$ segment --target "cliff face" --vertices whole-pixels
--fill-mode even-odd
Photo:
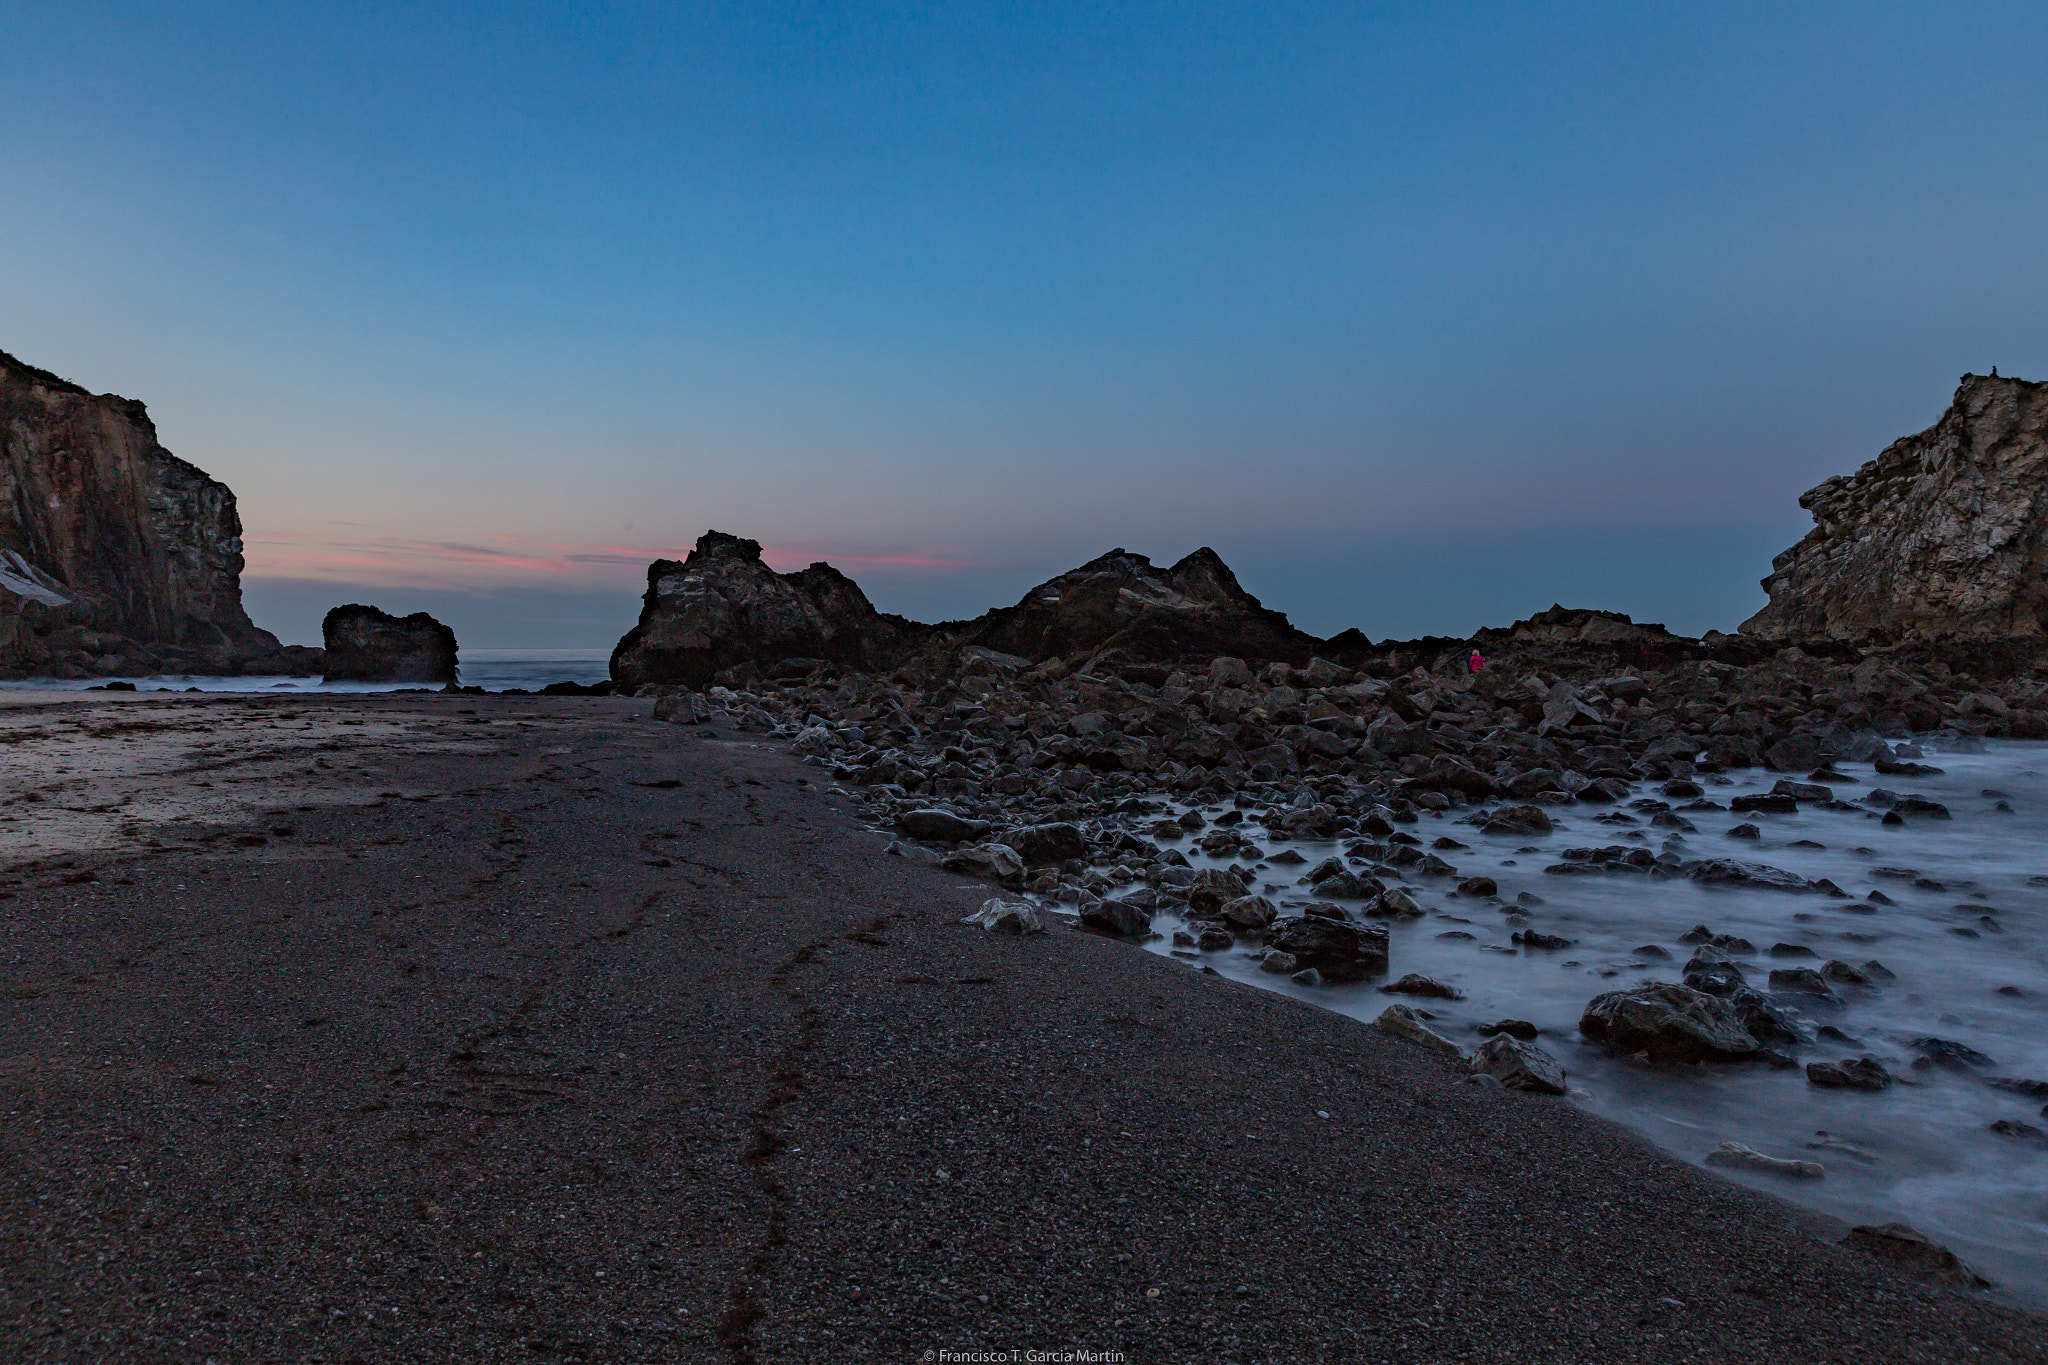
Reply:
[[[1243,590],[1226,564],[1210,549],[1198,550],[1166,570],[1120,548],[1038,586],[1013,607],[995,609],[971,621],[926,625],[877,611],[853,581],[823,562],[792,574],[777,574],[762,562],[759,543],[713,531],[705,534],[685,561],[660,560],[651,565],[640,621],[620,642],[612,657],[612,676],[623,690],[654,682],[701,687],[729,668],[765,671],[826,661],[870,671],[893,669],[922,652],[935,658],[960,647],[979,646],[1035,660],[1113,650],[1126,662],[1224,654],[1252,659],[1304,661],[1317,642]]]
[[[1800,498],[1817,525],[1803,540],[1774,559],[1774,573],[1762,581],[1771,603],[1740,627],[1743,633],[1769,639],[1830,639],[1866,645],[1905,641],[2018,639],[2048,635],[2048,384],[1966,374],[1947,413],[1930,429],[1895,442],[1853,474],[1828,479]]]
[[[241,604],[242,541],[234,497],[228,488],[162,447],[142,403],[85,390],[0,352],[0,671],[69,676],[169,670],[217,672],[304,671],[303,664],[282,652],[275,637],[253,625]]]

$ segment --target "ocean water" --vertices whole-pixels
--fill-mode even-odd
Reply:
[[[1825,1178],[1809,1181],[1712,1167],[1719,1174],[1854,1223],[1904,1221],[1953,1248],[2014,1302],[2048,1309],[2048,1140],[1989,1131],[2002,1118],[2048,1130],[2042,1100],[1991,1087],[1990,1075],[2048,1081],[2048,743],[1987,742],[1959,751],[1926,750],[1942,774],[1889,779],[1862,765],[1838,765],[1858,781],[1835,784],[1836,798],[1852,803],[1875,786],[1944,803],[1953,817],[1883,825],[1877,810],[1831,811],[1804,803],[1796,816],[1678,810],[1698,828],[1669,846],[1682,857],[1732,857],[1833,881],[1851,897],[1698,884],[1678,877],[1550,874],[1567,848],[1618,846],[1662,851],[1672,831],[1624,804],[1550,808],[1558,829],[1543,837],[1485,835],[1453,809],[1402,827],[1427,849],[1444,835],[1469,847],[1436,851],[1463,875],[1495,878],[1499,900],[1456,895],[1456,877],[1391,878],[1429,911],[1421,920],[1390,922],[1390,980],[1415,971],[1456,987],[1464,998],[1452,1001],[1383,994],[1380,982],[1306,988],[1257,967],[1254,944],[1202,954],[1171,946],[1178,916],[1157,915],[1152,950],[1212,966],[1226,975],[1369,1022],[1394,1000],[1428,1009],[1438,1030],[1469,1046],[1481,1041],[1477,1025],[1510,1017],[1537,1025],[1540,1044],[1567,1068],[1577,1102],[1696,1164],[1724,1140],[1825,1166]],[[1875,1055],[1900,1081],[1879,1094],[1814,1088],[1803,1072],[1764,1065],[1655,1066],[1615,1054],[1579,1036],[1576,1023],[1592,997],[1651,980],[1677,981],[1693,949],[1677,939],[1698,925],[1751,941],[1756,955],[1739,957],[1751,985],[1765,992],[1771,968],[1878,962],[1895,977],[1866,987],[1838,986],[1839,1006],[1787,993],[1772,997],[1853,1042],[1818,1036],[1797,1052],[1801,1063]],[[1315,897],[1297,878],[1343,843],[1272,841],[1249,815],[1241,829],[1268,856],[1292,846],[1308,864],[1257,866],[1260,887],[1281,904]],[[1958,1041],[1991,1060],[1984,1068],[1914,1065],[1925,1037]],[[1711,802],[1768,789],[1776,773],[1701,778]],[[1519,926],[1572,940],[1564,950],[1523,949],[1510,939]],[[1197,869],[1233,861],[1203,856],[1187,839],[1177,845]],[[1727,838],[1744,821],[1761,827],[1759,840]],[[1772,956],[1780,943],[1812,951],[1811,959]],[[1648,960],[1634,950],[1654,943],[1672,956]],[[1822,1132],[1863,1154],[1820,1145]],[[1540,903],[1510,913],[1523,891]],[[1195,806],[1211,819],[1230,807]]]
[[[588,685],[609,677],[609,649],[464,649],[458,651],[458,681],[496,691],[519,687],[532,692],[551,683],[568,681]],[[260,692],[370,693],[415,688],[421,684],[343,682],[327,683],[318,678],[271,676],[154,675],[75,679],[33,679],[0,681],[0,690],[51,691],[80,691],[117,681],[134,683],[138,691]]]

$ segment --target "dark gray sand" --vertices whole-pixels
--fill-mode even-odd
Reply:
[[[1446,1064],[1348,1020],[1071,930],[1019,941],[956,923],[989,892],[891,857],[788,758],[651,723],[648,702],[452,697],[164,700],[44,705],[6,749],[0,845],[42,856],[5,874],[0,963],[0,1359],[29,1362],[926,1361],[954,1352],[1095,1351],[1125,1361],[1939,1361],[2048,1360],[2044,1322],[1907,1280],[1832,1244],[1815,1218],[1705,1175],[1558,1101],[1460,1086]]]

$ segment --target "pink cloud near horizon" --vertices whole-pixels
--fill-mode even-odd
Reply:
[[[511,534],[493,533],[486,538],[504,546],[387,537],[342,537],[283,531],[245,540],[245,580],[339,580],[383,586],[487,589],[542,582],[568,587],[579,578],[593,587],[616,586],[625,578],[639,578],[654,559],[686,559],[689,547],[536,542]],[[779,572],[788,572],[822,560],[842,569],[859,567],[939,572],[990,571],[1011,566],[975,561],[953,546],[918,548],[849,546],[834,542],[800,541],[763,547],[763,561]]]

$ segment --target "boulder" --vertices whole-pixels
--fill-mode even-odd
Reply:
[[[1553,821],[1541,807],[1533,805],[1503,806],[1493,811],[1481,828],[1485,834],[1520,836],[1549,835],[1554,829]]]
[[[1882,1091],[1892,1086],[1893,1078],[1877,1059],[1867,1055],[1853,1060],[1808,1063],[1805,1070],[1809,1084],[1819,1088],[1848,1089],[1872,1092]]]
[[[1226,903],[1245,896],[1250,890],[1248,872],[1240,876],[1240,869],[1234,867],[1226,869],[1208,868],[1197,872],[1188,886],[1181,893],[1195,912],[1205,914],[1215,913]]]
[[[1087,845],[1079,827],[1069,822],[1054,822],[1028,826],[1007,831],[1003,841],[1016,850],[1029,867],[1060,863],[1070,859],[1085,859],[1088,855]]]
[[[1386,928],[1304,916],[1279,922],[1268,936],[1269,944],[1295,957],[1301,967],[1315,967],[1326,981],[1349,982],[1384,973],[1388,966],[1389,938]]]
[[[908,837],[924,841],[957,843],[980,839],[986,836],[992,828],[989,822],[960,816],[948,810],[927,808],[910,811],[900,816],[897,821],[898,830]]]
[[[1589,1003],[1578,1026],[1584,1035],[1624,1053],[1646,1052],[1654,1062],[1734,1061],[1754,1057],[1761,1049],[1729,1003],[1686,986],[1669,983],[1650,983],[1627,990],[1605,993]]]
[[[1082,924],[1101,932],[1116,936],[1136,938],[1148,935],[1151,930],[1152,913],[1126,901],[1112,899],[1102,901],[1082,911],[1080,918]]]
[[[1216,912],[1227,924],[1246,929],[1261,929],[1272,923],[1278,915],[1274,904],[1264,896],[1245,895],[1223,903]]]
[[[1381,988],[1383,992],[1455,1000],[1463,998],[1453,986],[1417,973],[1408,973],[1398,980]]]
[[[1561,1095],[1567,1093],[1564,1073],[1555,1059],[1534,1044],[1505,1032],[1498,1032],[1478,1047],[1466,1065],[1471,1073],[1491,1075],[1507,1088],[1540,1094]]]
[[[939,865],[943,870],[969,876],[980,877],[1006,885],[1014,885],[1022,880],[1025,865],[1013,850],[1002,844],[987,843],[959,848],[941,858]]]
[[[988,931],[1010,933],[1019,935],[1045,932],[1046,926],[1037,907],[1028,902],[990,898],[976,911],[965,917],[962,922],[979,925]]]
[[[1965,374],[1948,410],[1931,429],[1896,441],[1854,474],[1826,479],[1798,500],[1814,517],[1815,530],[1773,560],[1773,573],[1762,582],[1771,602],[1740,627],[1743,634],[1772,640],[1822,638],[1865,644],[1902,640],[2037,638],[2048,632],[2048,580],[2037,569],[2036,550],[2048,529],[2048,384]]]
[[[1771,1157],[1740,1143],[1728,1141],[1722,1143],[1705,1157],[1706,1163],[1801,1179],[1819,1179],[1825,1177],[1825,1167],[1819,1163],[1805,1160]]]
[[[1408,1005],[1395,1004],[1387,1007],[1375,1020],[1376,1026],[1387,1033],[1452,1057],[1463,1057],[1464,1049],[1454,1041],[1430,1028],[1418,1011]]]
[[[325,681],[402,682],[444,684],[457,680],[457,643],[453,630],[423,611],[397,618],[371,605],[351,604],[331,609],[322,621]]]

